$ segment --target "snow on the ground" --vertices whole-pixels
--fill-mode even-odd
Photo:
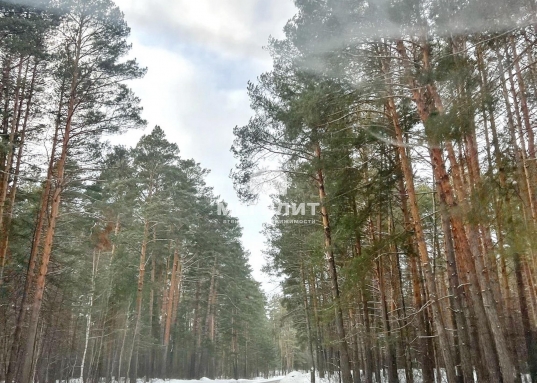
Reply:
[[[283,379],[281,377],[275,377],[267,379],[261,378],[254,378],[253,380],[243,379],[236,380],[234,379],[218,379],[214,380],[204,377],[199,380],[181,380],[173,379],[169,380],[155,379],[150,382],[153,383],[212,383],[269,383],[273,382],[275,383]],[[139,383],[143,383],[143,380],[139,380]],[[286,382],[289,383],[296,383],[294,382]],[[304,383],[309,383],[308,381]]]
[[[281,379],[279,383],[311,383],[310,373],[303,373],[295,371],[293,371],[286,376]]]
[[[185,380],[175,379],[167,380],[157,379],[153,379],[146,382],[152,383],[275,383],[280,381],[284,377],[280,376],[267,379],[260,377],[252,379],[254,380],[242,379],[218,379],[214,380],[203,376],[200,380]],[[69,379],[68,383],[82,383],[82,379]],[[137,379],[137,383],[146,383],[145,379]],[[122,378],[120,383],[124,383],[125,379]],[[117,380],[113,380],[114,383],[118,383]],[[66,381],[62,381],[61,383],[66,383]],[[4,383],[2,380],[0,383]],[[56,383],[60,383],[58,380]]]
[[[199,380],[178,380],[174,379],[170,380],[154,379],[149,382],[152,383],[311,383],[309,372],[303,372],[293,371],[287,375],[267,379],[260,377],[251,380],[245,379],[241,379],[237,380],[233,379],[220,379],[214,380],[204,377]],[[316,383],[339,383],[338,375],[335,375],[330,378],[325,378],[321,379],[317,374],[316,379]],[[414,379],[415,383],[421,383],[421,371],[416,369],[414,371]],[[381,372],[381,382],[376,382],[375,377],[372,378],[375,383],[387,383],[388,381],[386,371]],[[404,370],[399,370],[398,373],[400,383],[404,383],[406,382]],[[447,377],[445,376],[445,372],[442,368],[441,373],[441,379],[442,383],[447,383]],[[530,383],[529,375],[523,375],[521,380],[525,383]],[[80,379],[73,379],[68,382],[71,383],[81,383]],[[145,383],[144,379],[138,379],[138,383]],[[361,376],[363,382],[364,376],[362,370]]]

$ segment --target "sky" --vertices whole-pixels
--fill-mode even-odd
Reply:
[[[235,162],[230,150],[233,140],[233,127],[244,125],[252,115],[246,90],[247,81],[253,81],[262,73],[271,69],[271,60],[267,51],[262,48],[267,45],[269,36],[283,37],[282,28],[295,12],[293,0],[114,0],[122,11],[131,29],[132,56],[137,58],[140,64],[148,69],[146,76],[129,84],[141,100],[144,108],[143,116],[148,122],[147,130],[127,133],[116,141],[128,145],[134,145],[142,134],[147,133],[156,125],[161,125],[169,140],[178,144],[183,158],[193,158],[211,172],[207,178],[207,184],[230,205],[231,215],[238,217],[243,230],[243,245],[250,253],[250,261],[255,279],[261,282],[267,294],[273,293],[277,286],[262,273],[264,237],[261,233],[263,223],[270,222],[272,215],[268,196],[262,196],[255,206],[246,206],[238,201],[229,174]]]

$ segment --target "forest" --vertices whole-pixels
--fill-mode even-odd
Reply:
[[[258,283],[252,278],[246,250],[241,245],[241,229],[237,223],[224,223],[217,209],[220,199],[204,181],[208,171],[194,160],[181,158],[178,146],[168,140],[159,126],[145,134],[133,148],[108,145],[105,138],[145,127],[140,102],[125,82],[143,77],[145,70],[134,60],[125,59],[131,47],[127,41],[130,31],[119,8],[109,0],[68,0],[57,2],[0,2],[1,93],[0,194],[0,380],[6,382],[67,382],[70,378],[83,382],[136,381],[136,377],[172,377],[193,378],[222,376],[239,377],[264,375],[278,366],[274,333],[265,310],[267,303]]]
[[[271,39],[268,46],[274,67],[247,86],[254,115],[246,125],[235,127],[234,154],[238,161],[232,175],[238,194],[245,201],[253,201],[269,187],[279,190],[273,196],[274,206],[319,202],[322,206],[314,224],[292,225],[277,215],[266,227],[268,271],[282,279],[283,303],[293,317],[298,338],[305,345],[320,377],[336,369],[343,383],[376,382],[440,382],[485,382],[537,382],[537,239],[537,167],[535,142],[537,87],[537,3],[533,0],[296,0],[297,14],[285,25],[285,38]]]

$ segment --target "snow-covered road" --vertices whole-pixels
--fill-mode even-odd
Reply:
[[[199,380],[154,380],[150,383],[310,383],[310,377],[308,373],[303,373],[294,371],[285,376],[274,377],[267,379],[259,378],[253,379],[255,380],[241,379],[237,380],[233,379],[220,379],[214,380],[207,378],[202,378]],[[329,383],[324,381],[321,383]]]
[[[175,379],[167,380],[156,379],[151,381],[151,383],[280,383],[288,377],[282,376],[278,376],[280,377],[275,377],[267,379],[259,378],[253,380],[243,379],[237,379],[239,380],[231,379],[217,379],[215,380],[207,378],[202,378],[199,380],[179,380]],[[292,383],[290,382],[283,382],[286,383]]]

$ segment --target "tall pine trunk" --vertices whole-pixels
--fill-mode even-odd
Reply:
[[[350,361],[343,318],[343,312],[341,306],[336,263],[335,262],[328,211],[326,204],[326,196],[323,170],[319,167],[317,171],[317,183],[319,192],[319,196],[321,204],[321,213],[324,232],[324,244],[325,260],[327,264],[328,271],[330,278],[331,292],[334,303],[336,331],[337,335],[340,358],[341,378],[343,383],[353,383],[350,365]],[[321,148],[318,142],[315,148],[315,157],[321,166],[322,157]]]

